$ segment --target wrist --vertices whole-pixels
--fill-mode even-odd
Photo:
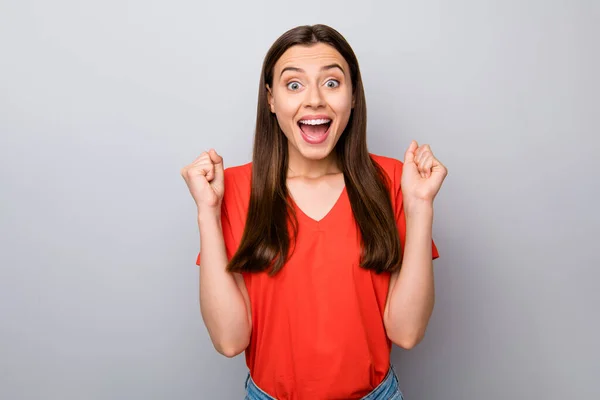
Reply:
[[[204,211],[200,212],[199,210],[197,217],[198,223],[202,225],[209,224],[217,223],[220,224],[221,220],[221,216],[219,211]]]
[[[416,199],[417,200],[405,201],[403,206],[406,218],[420,217],[433,217],[433,202],[428,200]]]

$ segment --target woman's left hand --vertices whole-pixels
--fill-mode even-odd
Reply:
[[[401,182],[401,186],[404,204],[406,208],[407,203],[418,202],[432,203],[440,188],[447,174],[447,168],[438,160],[434,156],[429,145],[418,146],[417,142],[413,140],[405,153]]]

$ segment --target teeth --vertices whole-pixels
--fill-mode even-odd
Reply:
[[[312,125],[318,125],[330,123],[332,121],[329,119],[314,119],[312,120],[300,120],[299,122],[303,124]]]

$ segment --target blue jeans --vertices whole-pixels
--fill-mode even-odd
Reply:
[[[397,375],[392,365],[390,365],[390,368],[384,380],[372,391],[360,400],[402,400],[404,399],[398,383]],[[244,400],[276,400],[275,398],[267,394],[256,385],[249,374],[248,374],[245,385],[246,389],[246,395]]]

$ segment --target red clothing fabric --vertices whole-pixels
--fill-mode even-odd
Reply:
[[[345,187],[337,202],[325,217],[319,221],[310,218],[294,203],[298,220],[298,235],[295,249],[291,258],[279,273],[272,277],[265,273],[244,273],[243,277],[250,298],[253,328],[250,343],[245,353],[247,365],[253,379],[260,388],[275,398],[295,400],[312,399],[346,399],[361,398],[375,388],[385,377],[390,365],[391,342],[386,335],[383,318],[390,278],[390,273],[377,274],[359,267],[360,241],[348,196]],[[227,255],[229,260],[238,248],[244,228],[249,202],[252,163],[225,169],[225,194],[223,202],[222,223]],[[395,159],[371,154],[372,158],[387,172],[392,184],[391,198],[401,242],[404,243],[406,231],[400,186],[402,162]],[[439,256],[436,246],[432,242],[432,254],[434,259]]]

